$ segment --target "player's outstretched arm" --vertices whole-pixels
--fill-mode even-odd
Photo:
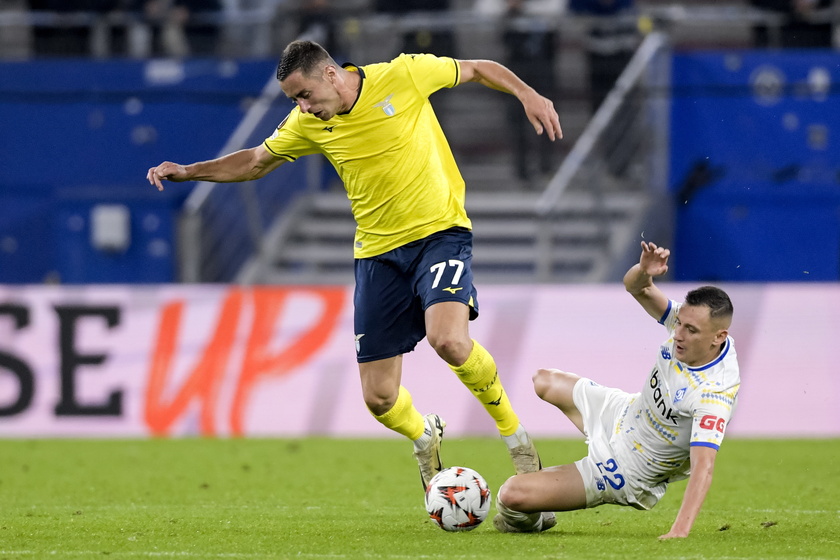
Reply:
[[[149,169],[147,173],[147,180],[159,190],[163,190],[162,181],[166,180],[174,182],[193,181],[234,182],[246,181],[261,178],[281,165],[285,160],[274,157],[261,145],[248,149],[240,150],[215,159],[188,165],[183,165],[167,161]]]
[[[493,89],[514,95],[520,100],[528,118],[537,133],[541,135],[545,132],[552,141],[562,138],[563,134],[559,121],[559,117],[552,101],[538,93],[506,67],[496,62],[488,60],[459,60],[461,75],[460,83],[476,82]]]
[[[653,282],[653,278],[665,274],[668,269],[669,250],[651,243],[641,241],[642,252],[639,263],[630,268],[624,277],[623,281],[626,289],[642,306],[651,316],[657,320],[661,319],[668,307],[669,301],[667,297]]]
[[[704,501],[712,482],[713,473],[717,450],[708,446],[691,446],[690,454],[691,472],[686,488],[682,503],[675,520],[669,532],[659,537],[660,540],[687,537],[694,523]]]

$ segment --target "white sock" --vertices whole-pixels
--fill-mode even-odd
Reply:
[[[424,426],[425,426],[423,434],[417,439],[414,442],[415,449],[421,450],[426,448],[430,444],[432,439],[432,435],[431,431],[428,426],[428,424],[424,419]]]
[[[503,440],[506,444],[509,449],[512,449],[524,445],[528,443],[530,439],[527,432],[524,428],[521,423],[520,424],[515,433],[508,436],[501,436]]]
[[[541,531],[543,524],[542,512],[526,513],[520,512],[510,509],[502,503],[497,493],[497,501],[496,499],[497,510],[509,524],[523,531]]]

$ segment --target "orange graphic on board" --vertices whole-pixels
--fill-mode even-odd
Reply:
[[[240,376],[235,393],[231,411],[231,428],[233,434],[243,435],[244,431],[242,422],[250,393],[261,377],[286,375],[312,358],[324,344],[331,337],[345,300],[346,288],[297,288],[289,289],[267,288],[253,288],[254,316],[251,332],[247,342]],[[273,337],[275,326],[291,296],[298,297],[303,292],[310,295],[316,294],[322,299],[321,314],[308,329],[300,333],[283,349],[274,353],[269,353],[269,343]]]
[[[179,353],[178,341],[182,326],[185,304],[183,300],[174,301],[162,309],[157,341],[152,351],[151,368],[145,403],[145,422],[154,435],[167,435],[192,406],[198,406],[200,434],[210,436],[219,434],[218,404],[220,388],[224,382],[236,344],[236,335],[246,307],[249,303],[253,317],[234,391],[229,420],[232,435],[244,435],[243,419],[247,410],[248,398],[262,377],[287,375],[313,357],[331,337],[346,300],[345,287],[327,288],[254,288],[249,290],[233,287],[227,292],[214,331],[195,365],[180,388],[174,388],[174,396],[166,397],[172,391],[170,380],[175,377],[173,366]],[[285,348],[273,352],[269,347],[271,341],[276,338],[276,329],[283,329],[282,323],[278,323],[290,299],[302,295],[318,297],[322,302],[320,315],[303,332],[296,332]]]

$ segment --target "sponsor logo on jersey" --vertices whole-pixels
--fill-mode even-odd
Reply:
[[[381,107],[383,111],[388,117],[393,116],[397,113],[395,107],[391,104],[391,100],[394,94],[390,94],[382,101],[373,105],[376,107]]]
[[[715,430],[721,433],[724,433],[725,427],[725,420],[716,416],[712,415],[705,415],[700,419],[699,423],[699,427],[703,429],[711,430]]]
[[[333,125],[329,126],[325,126],[322,130],[330,132],[332,132],[336,125]]]
[[[654,368],[651,374],[650,383],[650,388],[653,390],[652,395],[655,403],[655,407],[664,421],[670,422],[674,425],[678,425],[678,418],[674,413],[673,409],[666,404],[665,399],[665,395],[663,389],[661,380],[659,378],[659,372],[657,368]]]
[[[459,291],[463,289],[462,287],[452,288],[454,287],[446,287],[441,290],[449,292],[454,295],[455,294]]]

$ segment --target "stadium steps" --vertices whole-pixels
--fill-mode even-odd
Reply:
[[[537,283],[540,259],[545,259],[552,283],[601,281],[611,239],[628,226],[643,209],[645,202],[642,197],[619,193],[606,195],[601,211],[593,195],[574,192],[566,194],[551,221],[541,223],[536,213],[537,193],[520,193],[506,194],[479,192],[467,195],[467,210],[472,220],[475,239],[473,269],[479,283]],[[345,193],[323,192],[304,196],[274,226],[264,242],[261,259],[251,260],[239,280],[251,284],[340,284],[353,282],[353,237],[356,229]],[[538,235],[545,229],[550,243],[546,249]]]

